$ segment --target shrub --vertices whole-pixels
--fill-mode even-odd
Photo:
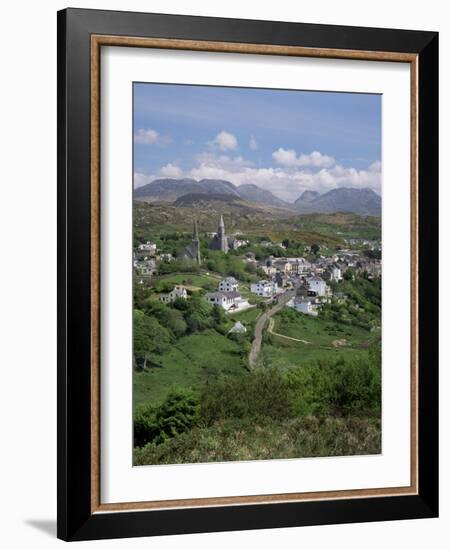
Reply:
[[[142,405],[137,408],[134,415],[134,445],[139,447],[149,443],[160,443],[170,438],[178,435],[193,427],[198,417],[198,399],[194,392],[188,389],[177,389],[170,393],[159,407],[153,407],[149,405]]]
[[[257,419],[266,418],[279,419],[286,418],[290,415],[288,395],[288,385],[286,380],[277,370],[268,368],[255,371],[248,374],[230,378],[224,378],[213,383],[205,385],[200,396],[200,417],[208,426],[216,421],[231,418],[250,418]]]
[[[142,405],[137,407],[134,414],[134,447],[140,447],[153,440],[159,433],[156,421],[155,410],[153,407],[146,405]]]
[[[191,389],[178,389],[170,393],[160,407],[156,411],[155,417],[157,426],[159,430],[158,439],[162,441],[168,438],[173,437],[184,432],[192,427],[197,419],[198,407],[198,399]]]

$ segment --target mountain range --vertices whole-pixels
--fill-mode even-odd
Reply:
[[[204,196],[205,201],[209,199],[216,199],[220,196],[222,200],[228,196],[251,202],[278,208],[288,209],[300,213],[319,213],[350,212],[362,215],[381,216],[381,197],[368,187],[363,189],[340,187],[322,194],[312,190],[307,190],[293,203],[289,203],[277,197],[269,191],[265,190],[254,184],[245,184],[237,187],[229,181],[217,179],[203,179],[199,181],[191,178],[176,179],[166,178],[160,178],[134,190],[134,199],[146,202],[174,202],[181,207],[187,202],[191,202],[192,197],[200,198]],[[186,202],[183,197],[189,198]]]

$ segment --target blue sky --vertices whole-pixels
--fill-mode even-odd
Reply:
[[[192,177],[196,179],[207,177],[227,179],[236,185],[254,183],[289,201],[295,200],[306,188],[323,192],[336,187],[370,187],[380,193],[381,179],[381,99],[379,95],[178,85],[134,83],[134,180],[136,187],[160,177]]]

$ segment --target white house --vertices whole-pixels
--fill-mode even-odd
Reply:
[[[230,292],[235,291],[237,292],[239,288],[239,284],[237,280],[233,277],[228,277],[220,281],[218,288],[219,292]]]
[[[187,292],[185,288],[181,286],[177,285],[176,285],[173,290],[167,293],[161,293],[159,296],[159,300],[164,303],[170,303],[174,302],[177,298],[186,299],[187,299]]]
[[[173,255],[170,253],[164,253],[160,255],[160,257],[161,261],[170,263],[173,259]]]
[[[222,307],[226,311],[235,311],[247,309],[250,305],[247,300],[242,297],[239,292],[234,291],[226,292],[218,291],[220,292],[211,292],[206,294],[205,297],[210,304],[215,305]]]
[[[342,280],[342,273],[340,267],[339,267],[335,265],[330,269],[330,280],[338,282]]]
[[[289,261],[291,265],[291,272],[297,274],[301,274],[305,273],[311,269],[311,263],[306,261],[305,259],[300,257],[301,258],[289,258]]]
[[[155,260],[153,259],[146,259],[142,261],[136,261],[135,266],[137,273],[142,276],[150,276],[156,273],[157,271],[157,265]]]
[[[250,289],[252,293],[265,297],[271,297],[276,294],[278,286],[276,282],[267,280],[262,280],[256,283],[251,283]]]
[[[314,276],[307,279],[308,287],[309,292],[313,292],[318,296],[323,296],[327,295],[328,291],[328,288],[325,281],[320,277],[318,276]]]
[[[290,300],[287,305],[292,308],[301,313],[313,316],[317,316],[318,314],[316,307],[310,299],[306,298],[295,298]]]
[[[286,274],[290,274],[292,271],[292,265],[290,261],[286,259],[280,259],[278,260],[273,260],[272,264],[277,270],[282,272]]]
[[[260,269],[268,276],[276,275],[277,271],[276,267],[272,266],[267,266],[263,264],[263,265],[260,266]]]
[[[141,252],[147,252],[150,254],[156,254],[157,250],[157,245],[150,241],[145,242],[147,243],[142,243],[138,246],[138,250]]]
[[[234,250],[238,250],[241,247],[247,246],[249,243],[249,241],[235,238],[231,239],[230,240],[229,245],[230,243],[230,248]]]

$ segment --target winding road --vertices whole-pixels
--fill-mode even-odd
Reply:
[[[269,310],[263,313],[257,320],[255,327],[255,335],[249,355],[249,366],[251,370],[256,366],[256,360],[260,351],[261,347],[263,330],[267,320],[283,308],[289,300],[295,296],[296,289],[287,291],[278,298],[278,303]]]

